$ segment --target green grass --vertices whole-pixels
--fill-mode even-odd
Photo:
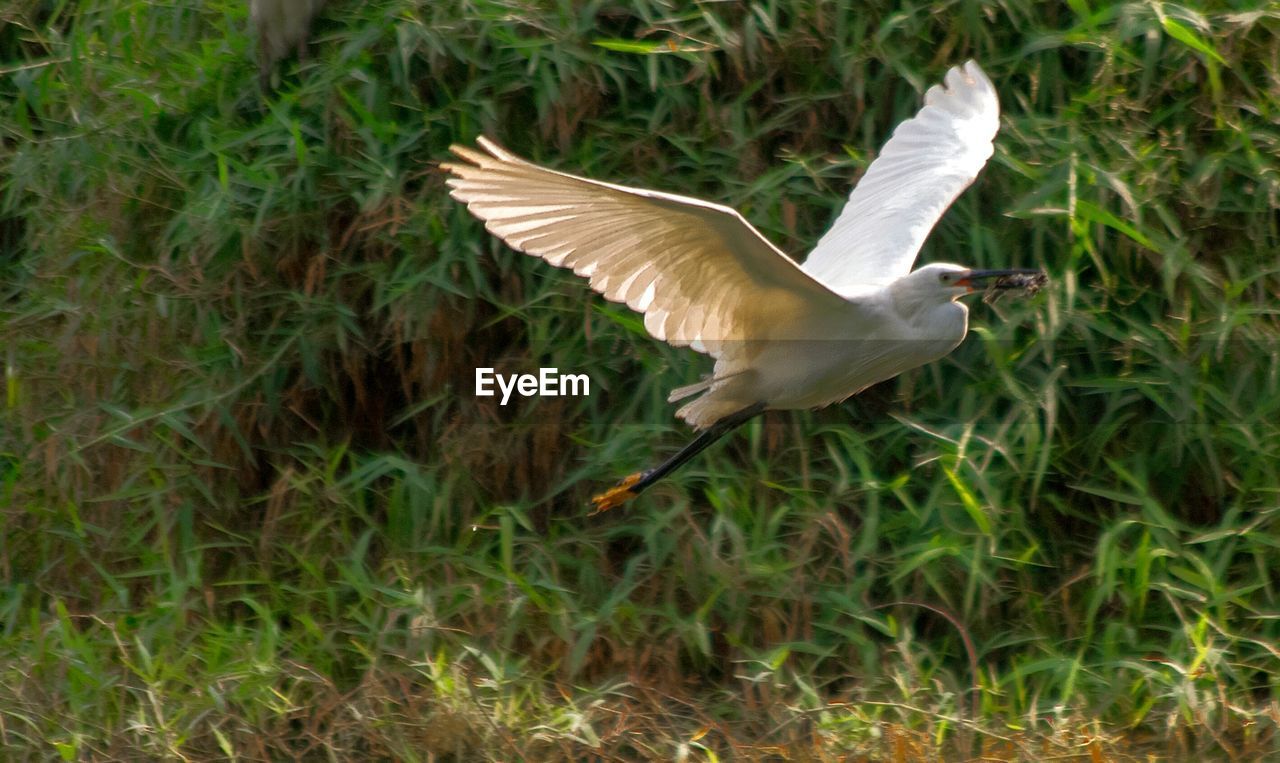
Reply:
[[[555,759],[1032,760],[1260,759],[1280,753],[1280,257],[1280,16],[1270,4],[947,3],[626,3],[337,1],[320,16],[307,62],[282,64],[278,91],[262,98],[242,4],[19,0],[0,9],[0,345],[5,369],[0,445],[0,747],[23,759]],[[951,356],[825,411],[766,415],[622,511],[590,517],[588,496],[678,447],[689,435],[664,396],[708,370],[706,358],[649,340],[629,311],[590,296],[578,279],[503,248],[446,195],[438,163],[450,143],[489,133],[518,153],[567,171],[731,203],[785,250],[801,256],[833,219],[853,180],[949,65],[977,58],[1001,91],[1002,127],[993,161],[938,226],[921,260],[1047,268],[1053,280],[1037,299],[975,306],[971,337]],[[506,407],[471,395],[476,365],[523,373],[544,365],[591,374],[593,396],[522,401]]]

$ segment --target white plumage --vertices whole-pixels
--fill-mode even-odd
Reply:
[[[711,354],[717,360],[711,378],[672,391],[671,401],[701,394],[676,413],[697,429],[730,427],[762,409],[796,409],[827,405],[950,352],[967,334],[967,309],[955,299],[976,289],[978,280],[997,278],[996,285],[1027,285],[1007,277],[1016,271],[975,271],[957,265],[933,264],[908,273],[926,236],[952,201],[970,184],[992,154],[999,107],[993,85],[975,62],[949,70],[943,86],[929,88],[923,109],[900,125],[858,184],[837,220],[801,266],[789,259],[731,208],[688,197],[590,180],[530,164],[481,136],[478,150],[456,145],[450,149],[463,161],[444,164],[452,194],[509,246],[587,278],[592,289],[643,314],[645,329],[656,338]],[[673,467],[669,464],[628,481],[596,502],[604,509],[624,499],[618,491],[638,492]]]
[[[969,61],[962,67],[952,68],[945,77],[945,85],[934,85],[925,93],[925,105],[914,117],[901,123],[854,189],[840,216],[811,252],[803,266],[806,271],[839,293],[851,296],[873,285],[882,284],[907,274],[927,236],[946,209],[974,179],[993,153],[993,140],[999,125],[998,99],[991,82],[975,62]]]

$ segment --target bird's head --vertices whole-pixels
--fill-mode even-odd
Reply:
[[[1044,283],[1045,277],[1044,272],[1033,269],[1011,269],[989,270],[973,269],[950,263],[933,263],[919,268],[902,280],[917,297],[934,301],[954,301],[960,297],[980,291],[995,289],[1003,290],[1012,289],[1034,290]]]

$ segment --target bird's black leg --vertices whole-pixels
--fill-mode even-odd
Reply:
[[[681,466],[722,437],[765,410],[765,403],[757,403],[725,417],[714,423],[678,452],[655,468],[628,476],[612,489],[592,498],[596,513],[616,507],[631,499]]]

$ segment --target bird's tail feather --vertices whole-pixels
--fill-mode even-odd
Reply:
[[[708,375],[698,382],[688,385],[675,388],[669,393],[668,402],[675,402],[708,389],[717,381],[713,375]]]
[[[738,412],[744,408],[743,404],[739,400],[721,398],[714,395],[708,394],[690,402],[678,409],[676,415],[697,430],[702,430],[707,428],[726,417]]]

